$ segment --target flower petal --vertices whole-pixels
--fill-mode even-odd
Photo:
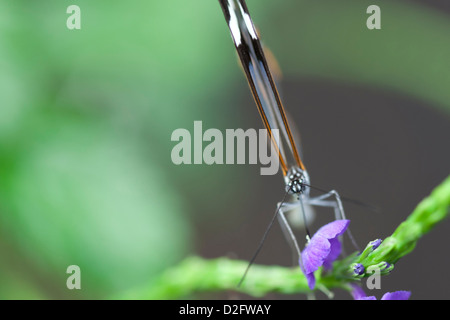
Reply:
[[[377,300],[375,296],[365,296],[367,297],[362,297],[356,300]]]
[[[308,273],[310,274],[305,274],[305,276],[307,280],[308,285],[311,291],[312,290],[313,290],[315,286],[316,280],[314,274],[315,273]]]
[[[343,234],[346,230],[350,222],[349,220],[336,220],[323,226],[319,229],[313,237],[317,235],[320,235],[328,239],[333,239]]]
[[[385,293],[381,299],[382,300],[408,300],[411,294],[411,292],[409,291],[396,291],[394,292],[389,292]]]
[[[323,263],[325,269],[330,270],[332,269],[332,263],[339,257],[342,248],[341,243],[337,238],[329,240],[330,244],[330,252],[326,258],[325,259]]]
[[[319,235],[315,234],[311,240],[302,253],[302,261],[303,271],[306,275],[315,271],[321,266],[322,266],[325,259],[329,254],[331,249],[331,245],[329,241],[325,238]]]
[[[352,283],[353,284],[350,284],[352,288],[351,293],[352,297],[356,300],[362,300],[362,299],[367,297],[366,293],[364,291],[361,287],[356,284]]]

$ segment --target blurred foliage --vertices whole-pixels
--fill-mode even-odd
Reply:
[[[450,80],[450,45],[448,39],[450,32],[450,20],[448,14],[422,6],[410,1],[399,1],[381,0],[376,2],[365,0],[343,0],[339,1],[327,0],[320,1],[308,0],[299,1],[287,0],[283,8],[276,13],[272,13],[272,19],[277,21],[276,28],[261,28],[265,38],[282,64],[288,66],[290,72],[298,76],[323,78],[396,91],[415,97],[433,106],[450,109],[450,91],[448,87]],[[372,3],[381,7],[381,30],[367,30],[366,20],[369,16],[365,11]],[[286,39],[293,39],[287,49],[285,43]],[[288,11],[295,17],[284,17]]]
[[[199,188],[207,193],[211,186],[196,179],[197,168],[175,176],[170,159],[170,134],[179,127],[191,128],[193,120],[223,121],[230,119],[239,126],[236,110],[230,107],[234,101],[228,94],[233,87],[246,85],[233,57],[234,51],[219,5],[214,1],[187,1],[52,0],[44,1],[0,0],[0,243],[0,298],[106,297],[151,280],[159,272],[182,258],[192,247],[191,227],[187,218],[184,195],[173,187],[172,180],[176,178],[192,182],[189,189]],[[383,2],[383,30],[378,34],[365,32],[365,1],[289,1],[249,1],[248,5],[266,42],[278,58],[284,72],[298,75],[322,77],[390,88],[419,97],[433,105],[449,107],[448,77],[450,48],[448,43],[449,19],[441,14],[406,2]],[[82,289],[79,294],[65,289],[66,267],[72,264],[80,265],[82,272]],[[82,14],[82,30],[71,31],[66,28],[66,9],[71,3],[80,6]],[[222,184],[232,181],[234,175],[224,175]]]

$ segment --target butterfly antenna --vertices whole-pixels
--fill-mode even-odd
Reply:
[[[290,190],[290,188],[289,188],[284,195],[284,196],[282,200],[279,204],[261,240],[253,256],[249,262],[245,271],[237,286],[239,288],[243,282],[250,268],[261,250],[270,230],[272,227],[278,215],[279,211],[281,207],[284,203],[287,196]]]
[[[340,196],[340,199],[345,202],[354,204],[368,209],[376,213],[380,213],[381,212],[380,208],[362,201],[347,197],[343,196]],[[309,185],[307,184],[303,184],[306,186],[311,188],[312,189],[325,193],[329,192],[328,191],[324,189],[314,186]]]

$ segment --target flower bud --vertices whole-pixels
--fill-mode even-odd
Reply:
[[[390,273],[394,268],[394,265],[384,261],[372,266],[367,267],[367,274],[371,274],[376,270],[378,270],[381,275],[385,275]]]
[[[365,272],[365,268],[362,264],[358,263],[353,263],[350,267],[351,270],[354,277],[360,278],[360,277],[364,276]]]
[[[361,261],[368,257],[369,255],[379,247],[382,241],[381,239],[377,239],[368,243],[368,244],[358,258],[358,261]]]

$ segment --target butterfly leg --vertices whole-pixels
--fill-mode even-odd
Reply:
[[[337,191],[333,190],[325,194],[319,196],[306,199],[306,203],[313,206],[324,207],[330,207],[334,209],[336,219],[346,219],[344,210],[341,199]],[[360,251],[359,247],[356,242],[349,228],[346,231],[352,243],[356,250]],[[326,200],[330,198],[332,200]]]

